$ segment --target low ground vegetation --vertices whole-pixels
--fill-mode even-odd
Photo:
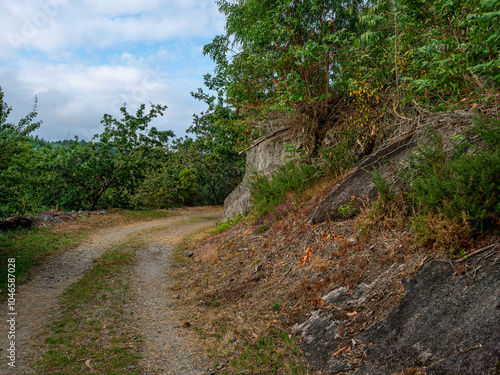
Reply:
[[[135,249],[140,247],[142,243],[130,241],[105,254],[96,261],[91,269],[81,279],[66,290],[60,304],[61,313],[44,334],[43,355],[36,364],[35,367],[39,373],[51,373],[80,374],[86,371],[96,371],[108,374],[122,374],[125,370],[132,374],[142,374],[145,369],[137,365],[140,355],[141,337],[132,321],[135,317],[126,309],[133,297],[129,287],[131,268],[135,261]]]

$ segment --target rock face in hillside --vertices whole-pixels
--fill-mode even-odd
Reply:
[[[251,198],[250,193],[248,186],[246,186],[245,180],[237,186],[224,201],[224,213],[226,218],[235,218],[239,214],[244,215],[252,210]]]
[[[391,179],[391,174],[406,157],[422,138],[422,134],[429,127],[437,131],[442,135],[445,145],[450,145],[454,136],[464,133],[471,122],[472,113],[465,111],[456,111],[444,114],[430,115],[415,122],[413,131],[398,137],[383,145],[374,153],[365,158],[343,181],[331,189],[321,203],[312,214],[311,219],[312,223],[317,223],[329,220],[344,220],[357,214],[363,205],[376,198],[378,193],[375,184],[369,180],[373,177],[368,173],[378,169],[384,178]],[[246,173],[242,183],[227,197],[224,203],[225,218],[233,218],[239,214],[251,211],[252,207],[249,190],[247,184],[248,178],[257,172],[261,172],[267,175],[271,174],[279,164],[283,164],[286,154],[286,145],[289,144],[296,148],[300,148],[301,144],[300,138],[291,136],[286,132],[278,132],[277,134],[269,138],[250,149],[247,153]],[[353,206],[348,215],[344,212],[340,213],[339,208],[350,203],[353,196]],[[332,142],[327,133],[322,142],[326,147]]]
[[[369,172],[377,170],[386,178],[390,170],[390,166],[396,164],[403,158],[407,156],[411,148],[415,146],[415,137],[410,135],[400,139],[388,146],[371,155],[358,165],[354,171],[339,184],[332,189],[326,196],[323,201],[313,213],[311,219],[312,223],[317,223],[329,220],[344,220],[357,214],[361,205],[361,201],[366,202],[377,197],[377,188],[374,183],[370,181],[371,176]],[[346,214],[339,212],[339,208],[350,203],[352,197],[354,197],[352,209]]]
[[[250,177],[258,172],[268,176],[275,170],[278,165],[284,164],[285,157],[287,156],[287,144],[300,149],[300,139],[287,133],[280,133],[275,136],[265,140],[247,151],[246,168],[246,172],[242,183],[224,200],[224,210],[226,218],[233,218],[240,214],[244,215],[246,212],[250,212],[252,208],[250,193],[247,181]]]
[[[311,216],[311,223],[318,223],[329,220],[334,221],[340,221],[356,215],[363,205],[376,198],[378,194],[376,186],[371,180],[370,172],[378,170],[385,179],[390,180],[395,176],[391,176],[393,170],[400,169],[400,165],[419,142],[427,142],[424,135],[427,128],[432,128],[443,137],[443,142],[445,149],[451,148],[455,136],[465,134],[471,123],[471,113],[464,111],[456,111],[427,117],[411,132],[405,136],[400,137],[381,147],[378,151],[367,157],[341,182],[330,190]],[[338,211],[341,206],[349,205],[352,197],[355,197],[350,215]]]
[[[423,266],[407,284],[401,302],[394,307],[382,322],[352,335],[348,333],[354,321],[352,312],[342,315],[340,311],[360,311],[369,304],[378,290],[387,288],[398,267],[394,267],[370,285],[361,284],[356,290],[348,292],[345,287],[334,291],[323,297],[328,307],[324,312],[315,312],[308,321],[296,328],[303,333],[302,350],[306,359],[315,369],[327,374],[383,375],[388,374],[495,374],[500,374],[500,255],[497,250],[486,257],[477,256],[478,260],[463,274],[447,263],[431,262]],[[368,315],[381,314],[385,312],[374,304],[373,309]]]
[[[447,264],[435,262],[427,265],[406,285],[406,292],[400,305],[391,313],[386,321],[358,337],[363,342],[373,345],[356,374],[387,374],[389,370],[407,367],[425,367],[427,374],[490,374],[500,372],[500,302],[500,259],[496,258],[480,264],[484,268],[478,272],[457,276],[454,269]]]

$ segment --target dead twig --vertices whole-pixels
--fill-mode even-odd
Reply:
[[[428,111],[423,108],[417,103],[415,99],[413,99],[413,102],[417,109],[424,113],[429,114],[430,114],[432,113]]]
[[[496,248],[499,244],[500,243],[495,243],[485,246],[466,255],[462,258],[454,262],[459,263],[460,263],[465,261],[472,257],[482,253],[492,248]]]
[[[452,355],[458,353],[466,353],[470,351],[471,350],[476,349],[482,347],[482,344],[480,343],[476,345],[464,350],[459,350],[454,353],[449,354],[437,361],[428,366],[424,366],[423,368],[425,369],[429,369],[431,367],[446,359]]]
[[[292,264],[288,270],[281,278],[276,284],[273,288],[273,291],[283,280],[291,271],[297,262],[296,262]]]

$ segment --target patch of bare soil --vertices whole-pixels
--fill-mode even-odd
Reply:
[[[170,282],[170,269],[172,262],[172,250],[186,237],[214,225],[215,221],[221,218],[221,212],[206,214],[210,219],[169,228],[160,232],[156,230],[146,236],[146,241],[149,245],[138,254],[138,263],[131,281],[131,289],[135,291],[137,299],[131,308],[137,320],[138,330],[143,340],[143,360],[141,364],[149,373],[164,374],[180,374],[193,375],[206,373],[208,366],[208,360],[202,348],[194,344],[194,340],[189,338],[189,322],[181,321],[176,306],[175,296],[168,289]]]
[[[7,337],[8,327],[5,323],[0,326],[0,347],[2,351],[0,359],[0,368],[4,374],[32,374],[31,364],[40,354],[34,349],[37,345],[35,338],[42,328],[58,316],[58,299],[67,287],[79,279],[92,265],[93,260],[129,237],[150,230],[172,226],[178,227],[178,231],[173,236],[167,232],[162,235],[160,244],[166,250],[177,243],[184,234],[183,230],[198,230],[203,225],[210,225],[221,216],[219,208],[190,208],[177,211],[178,215],[151,221],[144,221],[121,225],[110,228],[109,218],[98,218],[97,226],[101,225],[105,228],[98,231],[79,246],[63,253],[50,256],[43,265],[34,270],[29,280],[18,286],[16,298],[16,309],[19,313],[16,317],[16,369],[9,368],[7,364],[6,352],[10,341]],[[143,272],[137,272],[143,277],[148,277],[148,267],[157,264],[166,264],[156,260],[153,255],[146,252],[143,256],[152,263],[139,262],[139,267],[143,267]],[[144,290],[153,283],[158,288],[156,298],[162,298],[158,294],[161,290],[160,282],[162,269],[157,269],[154,277],[149,279],[142,279]],[[141,301],[138,301],[138,316],[142,317],[147,327],[151,323],[149,316],[155,305],[148,305],[146,314],[141,312]],[[178,224],[194,217],[211,216],[203,223],[186,223],[183,227]],[[6,302],[1,305],[0,311],[7,312],[7,306]],[[157,245],[153,245],[149,248],[154,253],[158,249]],[[90,224],[74,223],[74,231],[77,226]],[[158,305],[162,305],[161,300],[155,300]],[[146,342],[149,336],[145,335]],[[141,280],[138,276],[137,283]],[[174,325],[168,324],[169,328]]]

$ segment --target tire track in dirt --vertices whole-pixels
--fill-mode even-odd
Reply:
[[[138,326],[143,342],[143,359],[141,365],[148,369],[147,373],[164,374],[195,375],[207,373],[208,361],[202,349],[196,346],[183,329],[183,325],[176,313],[175,303],[172,294],[168,289],[170,284],[169,275],[169,270],[172,263],[172,250],[186,237],[212,225],[222,216],[214,215],[212,220],[170,228],[163,232],[161,236],[153,235],[145,241],[149,244],[146,248],[141,250],[131,283],[131,289],[136,291],[137,299],[132,308],[135,317],[139,317]]]
[[[93,260],[128,238],[140,232],[158,228],[173,226],[189,219],[198,217],[213,216],[214,218],[211,224],[222,217],[222,212],[210,213],[202,209],[190,209],[175,216],[146,222],[139,222],[101,231],[77,247],[60,254],[54,255],[42,265],[32,271],[30,279],[21,285],[17,285],[16,298],[16,310],[18,314],[16,318],[16,368],[8,367],[7,351],[10,341],[7,335],[9,327],[6,322],[7,302],[2,302],[0,310],[3,317],[0,331],[0,374],[33,374],[30,364],[40,355],[35,347],[37,334],[50,322],[58,316],[58,300],[61,295],[71,284],[75,282],[92,266]],[[161,242],[173,244],[173,240],[180,242],[177,236],[169,240],[168,235]],[[182,236],[182,232],[178,236]]]

